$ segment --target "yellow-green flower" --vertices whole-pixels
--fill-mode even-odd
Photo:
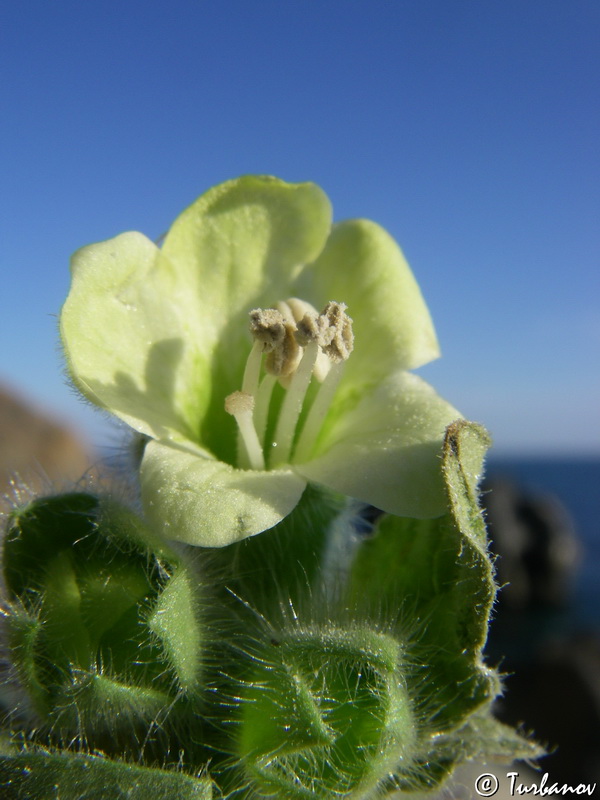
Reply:
[[[401,516],[435,517],[446,510],[438,460],[444,428],[460,415],[427,384],[409,371],[439,356],[438,345],[427,307],[398,246],[381,227],[367,220],[351,220],[332,225],[330,202],[315,184],[287,184],[275,178],[247,176],[210,189],[177,218],[160,247],[136,231],[79,250],[72,259],[72,287],[61,314],[61,333],[71,377],[85,396],[149,438],[139,471],[146,516],[170,538],[198,545],[222,546],[273,527],[296,506],[308,481],[317,483]]]

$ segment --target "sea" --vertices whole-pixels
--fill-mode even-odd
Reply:
[[[486,474],[488,478],[500,477],[509,478],[528,491],[538,494],[551,494],[559,501],[570,516],[581,550],[581,556],[573,587],[570,611],[570,627],[574,629],[600,631],[600,458],[553,458],[547,457],[527,458],[491,457],[487,461]]]

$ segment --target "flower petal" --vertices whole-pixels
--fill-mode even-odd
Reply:
[[[346,365],[345,381],[364,383],[380,379],[394,371],[412,369],[427,363],[440,355],[438,343],[429,312],[413,274],[396,242],[385,230],[375,223],[367,220],[350,220],[334,226],[325,248],[316,261],[305,270],[299,280],[300,288],[319,307],[329,300],[344,302],[354,323],[355,344],[353,352]]]
[[[437,517],[447,510],[440,461],[442,443],[446,426],[462,416],[420,378],[409,373],[401,372],[391,376],[360,400],[355,408],[338,418],[319,445],[320,456],[303,464],[295,465],[295,470],[309,480],[369,503],[389,513],[418,518]]]
[[[251,343],[248,327],[248,312],[254,308],[268,306],[289,296],[290,284],[305,263],[315,259],[324,246],[331,227],[331,207],[328,199],[319,187],[311,183],[289,184],[275,178],[260,176],[246,176],[214,187],[196,201],[178,217],[166,237],[162,250],[176,268],[188,291],[197,300],[197,310],[203,329],[200,345],[203,353],[210,353],[213,380],[219,391],[211,395],[208,412],[204,415],[200,440],[220,459],[232,462],[235,456],[235,427],[223,408],[224,396],[240,389],[241,379]]]
[[[292,511],[299,501],[307,482],[290,470],[280,470],[265,472],[239,470],[209,457],[204,452],[172,443],[151,441],[147,444],[141,467],[142,500],[148,520],[169,539],[207,547],[221,547],[271,528]]]
[[[70,292],[61,313],[60,328],[69,370],[77,386],[88,399],[115,414],[140,432],[157,437],[183,436],[195,438],[210,384],[207,359],[196,345],[199,332],[192,311],[190,297],[180,290],[179,279],[173,266],[155,245],[142,234],[130,232],[107,241],[82,248],[72,258],[72,282]]]
[[[205,444],[215,455],[231,463],[235,457],[236,428],[223,406],[225,396],[240,388],[243,367],[250,349],[247,314],[253,307],[270,304],[289,295],[289,284],[304,262],[314,260],[325,244],[331,225],[331,208],[327,197],[315,184],[288,184],[273,178],[247,176],[218,186],[208,191],[179,216],[168,233],[161,251],[143,235],[132,232],[78,251],[73,258],[73,284],[61,316],[61,328],[69,369],[77,385],[90,400],[114,413],[141,432],[159,438],[187,439]]]
[[[314,260],[322,250],[330,231],[332,210],[328,199],[319,187],[311,183],[289,184],[275,178],[263,176],[245,176],[214,187],[199,198],[178,217],[167,234],[162,250],[184,276],[189,289],[196,293],[205,319],[210,319],[219,335],[228,326],[228,320],[240,314],[244,317],[243,329],[247,329],[246,316],[253,306],[268,299],[272,303],[285,298],[290,282],[304,263]]]

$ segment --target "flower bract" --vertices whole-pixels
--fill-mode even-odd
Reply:
[[[76,385],[86,397],[148,438],[139,471],[145,515],[170,538],[202,546],[223,546],[273,527],[295,508],[309,481],[402,516],[436,517],[446,510],[438,459],[444,430],[460,414],[421,379],[409,371],[439,356],[437,340],[422,294],[397,244],[378,224],[361,219],[332,224],[331,205],[322,190],[312,183],[290,184],[271,177],[247,176],[211,188],[177,218],[160,246],[134,231],[81,249],[72,258],[72,287],[61,314],[60,326],[69,370]]]

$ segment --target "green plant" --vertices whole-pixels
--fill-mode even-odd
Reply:
[[[4,545],[4,639],[8,663],[6,733],[0,751],[0,787],[10,800],[90,800],[94,798],[341,798],[367,800],[436,789],[463,761],[477,757],[535,757],[540,749],[493,719],[491,704],[501,689],[498,674],[484,663],[483,652],[496,586],[477,492],[489,438],[481,426],[466,421],[420,379],[405,371],[437,355],[435,334],[419,290],[395,243],[376,225],[359,220],[331,227],[328,201],[317,187],[249,177],[215,188],[182,214],[160,250],[136,233],[76,253],[72,291],[63,311],[61,328],[73,381],[87,397],[136,428],[142,508],[93,489],[35,499],[8,515]],[[306,302],[324,294],[322,313]],[[306,300],[277,299],[299,289]],[[244,319],[249,311],[252,342],[247,342]]]

